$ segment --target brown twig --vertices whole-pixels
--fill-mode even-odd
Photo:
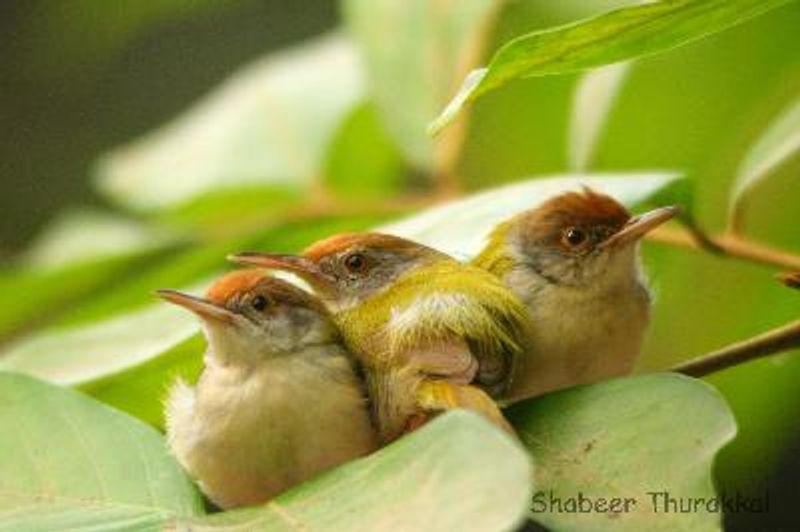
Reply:
[[[672,367],[671,370],[692,377],[702,377],[746,362],[780,353],[788,350],[800,348],[800,320],[798,320],[754,337],[725,347],[707,354]]]
[[[794,270],[800,270],[800,256],[770,247],[731,233],[716,237],[710,237],[693,225],[679,228],[659,228],[648,235],[649,239],[655,242],[671,245],[709,251],[713,254],[747,260],[761,264]],[[725,347],[694,359],[676,365],[670,370],[694,377],[702,377],[752,360],[769,356],[800,347],[800,319],[754,337]],[[800,271],[777,275],[778,279],[788,286],[794,288],[800,288]]]
[[[728,234],[716,237],[709,237],[697,232],[682,228],[662,227],[653,231],[648,235],[648,239],[654,242],[693,249],[704,249],[720,255],[738,258],[761,264],[773,266],[789,270],[800,270],[800,256],[752,241],[740,236]]]

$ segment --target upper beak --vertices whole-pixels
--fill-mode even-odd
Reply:
[[[229,261],[242,265],[291,272],[310,284],[315,291],[329,296],[335,292],[335,286],[328,276],[321,271],[316,263],[306,257],[287,254],[275,254],[256,252],[243,252],[227,256]]]
[[[157,295],[167,301],[185,308],[193,312],[202,318],[212,319],[226,323],[233,324],[236,316],[232,312],[205,299],[194,296],[177,291],[168,289],[161,289],[156,291]]]
[[[637,241],[647,233],[671,219],[679,213],[680,209],[676,206],[668,206],[655,209],[641,215],[631,218],[624,227],[602,243],[601,248],[623,247],[627,244]]]

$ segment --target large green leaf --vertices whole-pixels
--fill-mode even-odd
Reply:
[[[163,228],[152,227],[134,219],[102,211],[85,209],[68,211],[57,217],[41,231],[15,265],[0,274],[0,290],[7,304],[0,305],[0,337],[20,332],[32,327],[57,322],[65,315],[70,315],[81,302],[116,290],[127,276],[160,258],[171,258],[173,252],[180,248],[181,240],[177,234]]]
[[[202,503],[191,482],[168,452],[160,435],[154,430],[138,421],[73,391],[60,388],[25,376],[0,372],[0,485],[0,529],[20,531],[65,530],[156,530],[173,518],[202,515]]]
[[[391,136],[411,162],[422,169],[430,169],[434,163],[434,144],[426,133],[426,126],[430,119],[442,107],[464,71],[480,60],[479,56],[483,34],[494,10],[501,3],[494,0],[461,0],[456,7],[434,0],[345,0],[342,5],[346,23],[360,46],[373,96]]]
[[[101,320],[82,327],[55,330],[48,333],[36,335],[8,348],[0,361],[0,369],[22,372],[63,385],[75,385],[84,384],[111,374],[116,374],[138,366],[164,353],[197,333],[199,329],[197,321],[192,314],[166,304],[156,304],[140,310],[107,320]],[[141,396],[136,401],[143,401]]]
[[[800,155],[800,100],[796,100],[777,117],[767,130],[750,149],[741,164],[732,193],[730,212],[731,226],[735,229],[740,229],[748,195],[762,180],[773,174],[784,164]]]
[[[490,230],[498,223],[521,211],[532,208],[557,194],[587,186],[597,191],[611,195],[628,207],[633,207],[654,197],[661,192],[680,182],[678,173],[652,173],[607,174],[575,174],[530,180],[489,190],[433,208],[398,222],[382,226],[379,230],[419,241],[460,258],[468,258],[480,251]]]
[[[454,97],[441,114],[429,127],[434,134],[452,121],[464,105],[491,91],[522,78],[575,72],[628,59],[660,53],[718,32],[787,3],[792,0],[663,0],[615,10],[596,17],[559,27],[530,33],[514,39],[507,43],[495,54],[487,67],[472,71]]]
[[[175,121],[142,139],[112,152],[101,161],[98,171],[98,184],[103,192],[124,205],[144,209],[152,209],[179,206],[219,191],[259,187],[284,191],[303,191],[318,178],[329,140],[341,121],[363,95],[363,80],[354,51],[346,37],[335,35],[321,38],[301,47],[262,59],[237,74]]]
[[[0,338],[18,334],[35,326],[41,326],[58,319],[70,310],[71,306],[107,290],[113,290],[125,276],[151,262],[155,257],[156,252],[146,251],[74,262],[53,267],[34,268],[12,267],[0,273],[0,291],[3,295],[4,304],[0,305]],[[162,252],[162,257],[169,257],[170,253]]]
[[[532,518],[555,530],[599,531],[604,530],[719,530],[722,507],[708,512],[705,505],[694,511],[663,511],[660,500],[655,507],[651,493],[666,492],[674,499],[702,498],[710,501],[715,495],[711,475],[712,463],[716,454],[736,434],[736,424],[726,403],[714,389],[699,381],[672,374],[651,374],[574,388],[515,405],[506,412],[536,463],[536,490],[531,507]],[[560,498],[565,506],[569,498],[577,499],[580,495],[589,500],[631,499],[626,511],[570,511],[568,506],[557,507],[550,504],[552,498]]]
[[[453,412],[442,416],[422,429],[367,457],[345,465],[319,478],[295,488],[260,508],[232,511],[178,523],[178,530],[209,531],[258,530],[281,531],[313,530],[318,531],[369,531],[380,530],[403,531],[510,531],[522,518],[530,500],[531,465],[524,451],[506,435],[473,414],[465,412]]]

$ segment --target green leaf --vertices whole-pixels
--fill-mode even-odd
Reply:
[[[159,429],[163,429],[165,424],[163,408],[163,404],[170,386],[178,377],[187,382],[196,382],[203,368],[203,353],[206,347],[206,342],[202,335],[198,333],[143,362],[116,373],[112,372],[78,385],[77,388],[98,400],[125,412]]]
[[[81,327],[54,331],[34,336],[8,348],[0,361],[0,369],[26,373],[62,385],[74,385],[86,383],[110,374],[116,374],[137,366],[165,352],[196,334],[199,329],[197,321],[191,314],[166,304],[156,304],[141,310]]]
[[[75,327],[46,329],[7,347],[0,358],[0,370],[21,372],[61,385],[77,387],[93,396],[157,427],[163,427],[163,400],[170,384],[179,376],[193,383],[202,368],[202,355],[205,347],[197,320],[189,313],[162,302],[111,318]],[[202,286],[198,285],[187,291],[199,292]]]
[[[289,187],[266,186],[257,185],[238,185],[230,189],[215,189],[167,210],[158,212],[153,218],[158,223],[176,228],[205,240],[221,240],[237,238],[251,233],[263,227],[281,223],[291,212],[296,212],[308,197],[308,191]]]
[[[677,173],[632,173],[628,174],[567,175],[529,180],[488,190],[465,198],[432,208],[401,221],[382,226],[379,230],[400,236],[411,238],[460,258],[467,259],[477,254],[485,243],[485,238],[494,226],[518,212],[532,208],[557,194],[585,186],[610,195],[630,208],[645,202],[661,191],[681,181]]]
[[[417,530],[436,531],[464,531],[511,530],[521,519],[530,500],[531,465],[524,451],[506,435],[473,414],[465,412],[452,412],[440,417],[421,429],[370,456],[350,463],[287,492],[263,507],[227,512],[178,523],[178,530],[208,531],[251,530],[290,531],[304,530],[327,531]]]
[[[651,374],[574,388],[515,405],[506,412],[536,463],[536,490],[531,507],[532,518],[553,530],[665,530],[720,530],[721,507],[715,513],[700,509],[688,512],[657,512],[649,492],[668,492],[672,498],[711,498],[715,496],[711,475],[712,463],[717,452],[735,436],[736,425],[728,406],[719,394],[707,384],[675,374]],[[627,512],[609,513],[559,511],[547,508],[551,495],[562,499],[577,498],[580,494],[592,500],[617,497],[634,499]]]
[[[417,167],[429,170],[434,163],[434,144],[425,131],[429,120],[442,106],[464,70],[478,60],[484,31],[494,11],[501,4],[492,0],[461,0],[456,8],[428,0],[345,0],[342,5],[346,23],[357,41],[364,58],[372,94],[384,120],[389,133],[409,160]]]
[[[607,66],[587,73],[582,78],[576,87],[573,103],[568,143],[568,147],[571,169],[577,172],[586,171],[589,167],[594,150],[612,107],[620,90],[630,71],[631,63],[627,62]]]
[[[24,254],[25,262],[32,267],[51,268],[73,264],[80,261],[94,260],[144,251],[151,251],[162,247],[175,239],[175,235],[171,235],[162,229],[156,229],[137,220],[108,212],[88,209],[68,211],[57,216],[36,238]]]
[[[456,95],[428,128],[433,135],[451,122],[466,103],[521,78],[572,73],[603,65],[663,52],[721,31],[787,3],[792,0],[664,0],[611,11],[602,15],[555,28],[532,32],[509,41],[494,55],[487,68],[473,71],[466,79]]]
[[[107,292],[114,293],[127,276],[151,263],[157,258],[168,258],[185,242],[176,232],[164,228],[147,225],[135,219],[97,210],[85,209],[68,211],[58,216],[40,232],[28,249],[18,258],[18,264],[0,274],[0,291],[4,296],[4,304],[0,305],[0,337],[17,334],[31,327],[58,322],[66,315],[72,316],[76,307],[87,299],[92,299]]]
[[[191,482],[168,452],[161,437],[156,431],[140,422],[73,391],[64,389],[24,376],[0,372],[0,449],[3,459],[0,463],[0,529],[21,531],[60,530],[150,530],[159,528],[175,517],[190,517],[202,515],[202,502]]]
[[[111,290],[126,275],[147,264],[155,258],[156,251],[143,252],[76,262],[50,268],[29,268],[15,267],[0,273],[0,291],[3,295],[4,302],[0,306],[0,338],[15,335],[35,325],[40,326],[57,320],[80,302],[106,289]],[[162,250],[160,256],[170,256]]]
[[[0,358],[0,370],[20,372],[62,385],[75,387],[98,399],[159,428],[164,428],[163,400],[171,383],[179,377],[194,383],[202,368],[202,357],[206,345],[199,332],[199,325],[189,314],[167,305],[152,303],[142,309],[72,327],[45,329],[11,344],[4,349]],[[151,290],[144,295],[154,300]],[[200,284],[194,288],[200,292]]]
[[[374,105],[364,104],[355,108],[331,141],[325,166],[325,182],[336,196],[344,200],[386,198],[402,189],[404,168],[400,154],[389,138],[380,121]]]
[[[772,175],[785,164],[800,155],[800,100],[796,100],[783,111],[770,125],[764,133],[749,150],[740,166],[732,192],[730,210],[730,221],[732,229],[737,230],[741,229],[748,196],[754,188],[766,178]]]
[[[298,48],[272,55],[245,68],[176,120],[142,139],[114,151],[101,160],[98,170],[98,185],[105,194],[123,205],[140,209],[159,209],[176,207],[219,191],[259,187],[281,191],[302,191],[312,185],[318,177],[330,138],[346,115],[363,95],[363,79],[353,48],[343,36],[334,35],[320,38]]]

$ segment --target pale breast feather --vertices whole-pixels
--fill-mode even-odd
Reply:
[[[387,326],[390,349],[397,350],[412,346],[422,340],[441,338],[452,335],[465,339],[469,339],[495,344],[498,349],[515,341],[497,318],[481,302],[465,294],[451,293],[442,294],[426,294],[413,299],[408,305],[392,307]]]

